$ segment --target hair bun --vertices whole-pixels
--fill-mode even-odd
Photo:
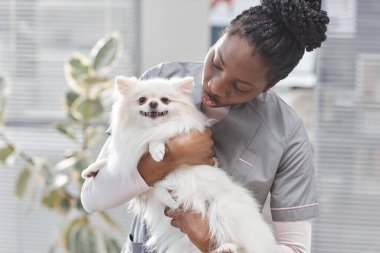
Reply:
[[[322,42],[326,39],[327,24],[330,22],[326,11],[321,10],[321,0],[261,0],[262,7],[273,19],[282,23],[294,37],[298,41],[304,44],[307,51],[311,51],[316,48],[320,47]]]

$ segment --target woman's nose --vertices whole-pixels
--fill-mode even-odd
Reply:
[[[226,85],[226,83],[221,80],[211,79],[210,81],[209,79],[208,85],[210,92],[220,97],[224,97],[227,95],[227,91],[228,85]]]

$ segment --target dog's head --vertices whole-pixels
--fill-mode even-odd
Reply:
[[[121,111],[126,113],[129,117],[135,120],[146,123],[153,124],[159,123],[163,120],[175,119],[178,114],[183,113],[184,107],[193,106],[190,97],[191,91],[194,84],[193,78],[191,77],[164,79],[159,78],[144,80],[140,80],[134,77],[117,76],[116,79],[116,90],[119,96],[120,101]]]

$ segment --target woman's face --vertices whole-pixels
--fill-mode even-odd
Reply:
[[[203,90],[202,103],[207,106],[212,107],[221,107],[243,103],[251,100],[261,93],[267,87],[267,68],[259,54],[253,54],[253,48],[246,39],[242,38],[238,35],[232,35],[224,34],[210,49],[205,59],[204,64],[202,83],[203,83]]]

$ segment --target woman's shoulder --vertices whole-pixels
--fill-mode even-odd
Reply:
[[[262,123],[272,135],[276,139],[281,143],[285,144],[294,132],[303,124],[301,119],[295,111],[273,91],[268,91],[266,101],[264,102],[257,98],[252,101],[254,108],[255,113],[258,115],[262,122]]]

